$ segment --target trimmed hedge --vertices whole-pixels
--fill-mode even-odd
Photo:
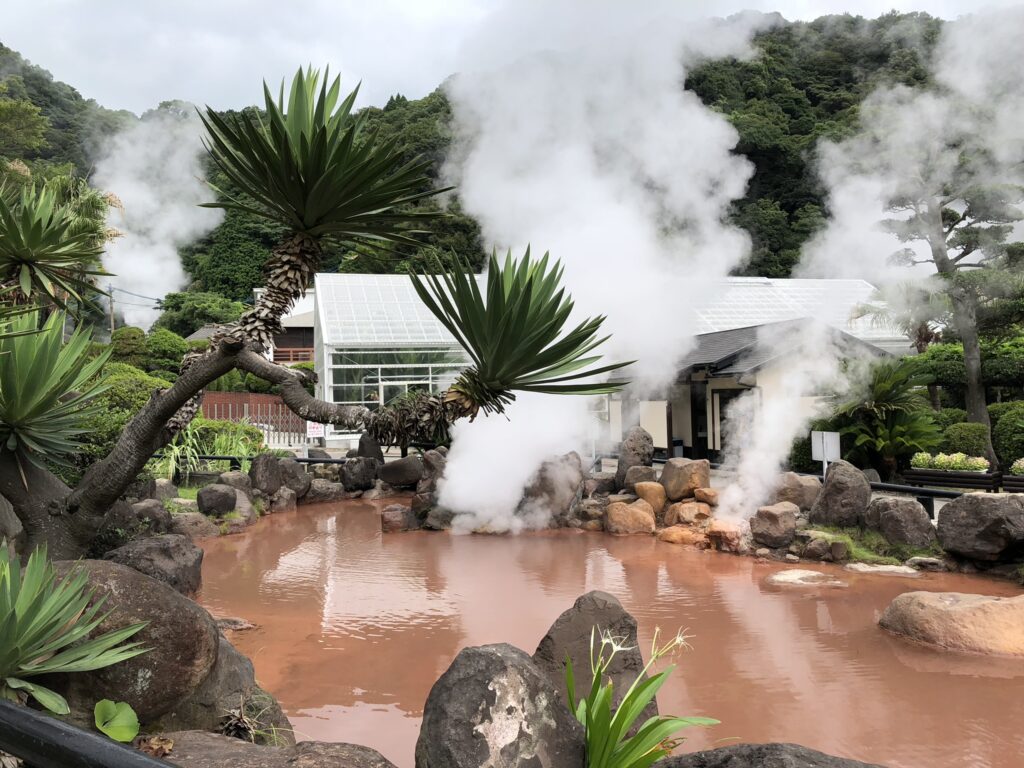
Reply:
[[[954,423],[944,430],[943,450],[948,453],[961,453],[971,456],[985,456],[987,452],[987,446],[989,434],[986,425],[978,423]]]
[[[953,424],[958,424],[967,422],[967,414],[966,410],[959,408],[942,408],[939,412],[932,411],[931,414],[937,425],[944,431]]]
[[[1024,409],[1007,409],[1000,417],[992,433],[994,447],[1002,465],[1008,466],[1024,456]]]
[[[1007,401],[1003,402],[990,404],[987,408],[993,429],[994,429],[1004,414],[1019,411],[1021,415],[1024,415],[1024,401]]]

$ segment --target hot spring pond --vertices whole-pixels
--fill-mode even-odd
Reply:
[[[662,713],[714,716],[723,722],[715,729],[693,732],[683,749],[698,749],[732,741],[794,741],[823,751],[898,768],[1018,768],[1024,764],[1024,661],[953,655],[911,645],[877,629],[877,618],[895,594],[915,589],[1017,595],[1014,586],[965,576],[927,574],[917,579],[856,575],[832,568],[850,588],[783,591],[763,584],[764,577],[783,567],[742,557],[684,549],[645,536],[621,537],[571,531],[488,537],[421,532],[381,535],[376,504],[348,502],[265,518],[244,533],[205,542],[203,602],[216,616],[238,616],[259,625],[230,639],[255,662],[257,679],[280,700],[301,739],[344,741],[373,746],[401,768],[411,768],[422,707],[430,687],[463,646],[507,641],[531,653],[554,619],[585,591],[599,588],[615,594],[639,621],[642,642],[648,646],[654,629],[689,628],[693,649],[680,655],[677,673],[658,698]]]

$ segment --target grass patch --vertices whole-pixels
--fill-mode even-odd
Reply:
[[[186,499],[195,500],[197,499],[198,487],[180,487],[178,490],[178,497]]]
[[[223,515],[220,519],[225,521],[238,520],[242,519],[242,514],[236,511],[232,511]]]
[[[877,531],[857,528],[821,527],[815,529],[825,534],[829,541],[842,541],[849,547],[851,561],[873,564],[883,564],[898,565],[915,556],[932,557],[941,557],[943,553],[937,542],[928,548],[918,548],[890,543]]]

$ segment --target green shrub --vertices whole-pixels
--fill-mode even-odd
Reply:
[[[151,376],[158,378],[170,384],[172,384],[177,381],[179,374],[172,371],[164,370],[156,370],[151,372]]]
[[[989,414],[991,425],[994,430],[1000,419],[1005,415],[1009,413],[1018,414],[1024,417],[1024,401],[1007,401],[1003,402],[990,404],[987,409]]]
[[[178,371],[182,358],[189,349],[188,343],[180,336],[164,328],[156,328],[145,337],[145,355],[144,366],[148,371],[167,370]]]
[[[125,363],[138,367],[143,367],[146,354],[146,343],[145,332],[140,328],[125,326],[114,331],[111,340],[112,351],[111,356],[111,361]]]
[[[794,440],[791,449],[787,462],[787,466],[791,471],[805,473],[811,473],[820,472],[821,468],[821,462],[815,461],[812,457],[811,442],[809,437],[802,437]]]
[[[932,417],[938,426],[944,431],[951,425],[967,422],[967,414],[966,410],[959,408],[943,408],[937,412],[932,412]]]
[[[963,453],[969,456],[982,456],[987,453],[989,432],[987,425],[976,423],[955,423],[946,428],[943,437],[943,450],[952,453]]]
[[[994,447],[1001,463],[1005,466],[1011,465],[1016,461],[1024,456],[1024,411],[1011,410],[1004,413],[999,419],[992,433]]]

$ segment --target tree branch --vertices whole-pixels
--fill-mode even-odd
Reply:
[[[954,264],[958,264],[960,262],[965,258],[976,251],[976,245],[965,245],[963,250],[956,256],[951,258],[951,262]]]

